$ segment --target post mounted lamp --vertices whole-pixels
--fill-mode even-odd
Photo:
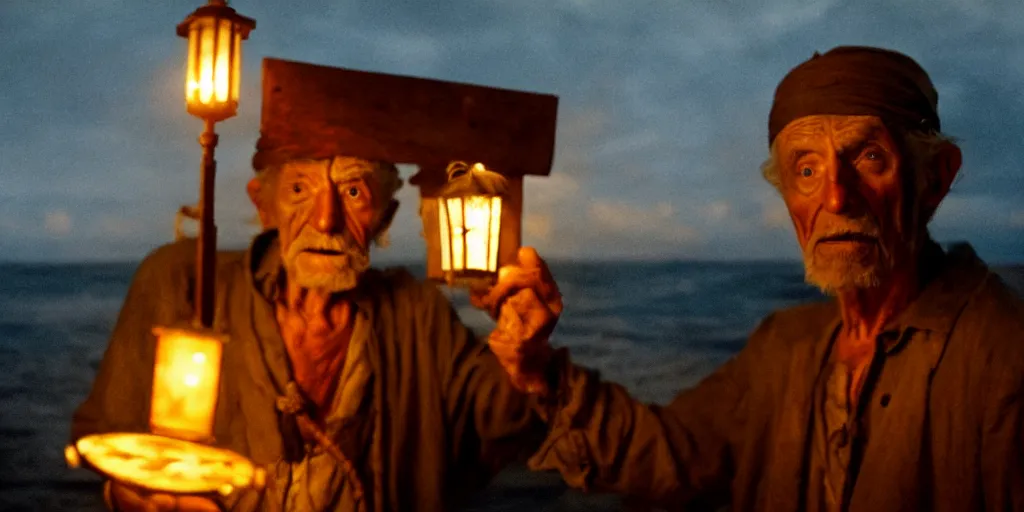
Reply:
[[[447,169],[448,180],[437,197],[437,207],[438,243],[443,280],[450,286],[474,287],[490,285],[495,280],[499,267],[506,262],[500,260],[499,256],[510,252],[508,247],[502,247],[502,220],[510,205],[508,198],[508,180],[499,173],[489,170],[481,163],[470,165],[460,161],[450,163]],[[507,244],[514,239],[504,237]]]
[[[208,4],[196,10],[177,26],[177,34],[188,40],[185,98],[188,113],[204,120],[205,129],[199,138],[203,151],[200,180],[199,225],[195,295],[195,315],[190,324],[171,327],[154,326],[153,333],[156,339],[149,425],[151,433],[112,433],[84,436],[65,450],[67,461],[73,467],[83,464],[103,475],[154,491],[177,493],[229,493],[238,488],[263,488],[266,472],[238,454],[212,446],[215,414],[219,391],[222,353],[227,337],[213,329],[216,240],[216,227],[213,221],[215,170],[214,149],[219,138],[214,131],[214,123],[236,116],[240,89],[241,43],[255,27],[255,21],[238,14],[222,0],[210,0]]]
[[[209,121],[216,122],[232,117],[236,114],[240,91],[241,41],[246,40],[250,31],[255,28],[255,21],[240,15],[223,0],[210,0],[209,4],[199,8],[177,26],[177,34],[188,40],[188,54],[185,93],[188,113]]]
[[[227,338],[212,331],[204,332],[194,328],[171,328],[155,327],[154,332],[157,338],[150,417],[150,428],[152,432],[170,437],[199,442],[209,442],[213,440],[214,413],[217,399],[223,346]]]

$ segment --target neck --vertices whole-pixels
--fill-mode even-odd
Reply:
[[[299,386],[316,405],[318,410],[323,410],[334,393],[339,375],[343,367],[352,332],[354,313],[353,303],[345,295],[316,289],[303,288],[289,283],[286,287],[285,300],[278,304],[278,323],[292,366],[294,377]]]
[[[855,288],[840,290],[837,295],[843,326],[843,333],[856,339],[873,340],[880,334],[887,323],[904,311],[920,290],[921,284],[919,272],[920,265],[918,256],[910,259],[912,264],[894,268],[878,286],[867,288]]]

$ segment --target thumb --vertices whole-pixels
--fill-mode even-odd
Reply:
[[[520,266],[524,268],[539,268],[544,264],[536,250],[533,247],[525,246],[524,247],[520,247],[517,253],[517,258]]]

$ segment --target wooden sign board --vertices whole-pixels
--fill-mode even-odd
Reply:
[[[442,279],[436,200],[437,191],[446,183],[446,166],[451,160],[479,163],[510,178],[509,195],[503,208],[499,255],[499,265],[514,261],[521,239],[522,179],[526,175],[546,176],[550,173],[554,152],[558,100],[556,96],[460,83],[354,70],[269,58],[263,60],[263,99],[259,151],[283,151],[290,158],[325,158],[340,155],[419,166],[419,172],[409,181],[420,189],[420,211],[426,244],[427,276],[433,279]]]
[[[443,183],[446,164],[453,159],[484,163],[488,168],[509,176],[548,175],[553,161],[558,97],[551,95],[516,91],[422,78],[352,70],[270,58],[263,60],[263,95],[260,148],[285,148],[291,157],[320,158],[341,155],[420,166],[422,173],[412,182]]]

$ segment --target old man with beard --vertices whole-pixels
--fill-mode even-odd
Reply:
[[[571,486],[629,494],[674,510],[713,510],[725,506],[738,511],[941,511],[1024,510],[1024,304],[964,243],[945,251],[929,237],[927,226],[961,167],[961,150],[939,130],[938,96],[926,72],[908,56],[879,48],[841,47],[813,57],[790,71],[778,86],[769,119],[770,158],[763,167],[765,177],[776,187],[789,211],[803,255],[807,280],[831,296],[830,300],[775,312],[762,321],[739,353],[693,388],[681,393],[666,407],[637,403],[621,386],[601,381],[596,373],[570,364],[565,350],[554,351],[547,343],[548,315],[518,315],[529,303],[541,308],[557,295],[557,288],[533,286],[544,262],[505,269],[507,280],[476,300],[499,319],[490,345],[518,382],[542,382],[529,388],[544,399],[550,434],[530,465],[537,469],[558,469]]]
[[[394,196],[402,183],[394,165],[345,156],[314,158],[261,151],[253,161],[258,172],[247,188],[265,229],[247,250],[218,253],[215,327],[231,337],[224,350],[222,380],[214,431],[217,445],[238,452],[269,471],[266,492],[241,491],[218,503],[207,497],[152,494],[119,482],[106,484],[107,505],[116,510],[215,510],[362,511],[445,510],[454,508],[509,462],[536,447],[544,432],[528,396],[516,390],[487,346],[465,327],[445,296],[433,285],[421,282],[402,269],[377,270],[370,267],[370,244],[384,238],[398,204]],[[149,255],[137,270],[89,397],[73,415],[72,440],[96,432],[147,432],[155,343],[151,328],[192,318],[196,248],[193,240],[166,245]]]

